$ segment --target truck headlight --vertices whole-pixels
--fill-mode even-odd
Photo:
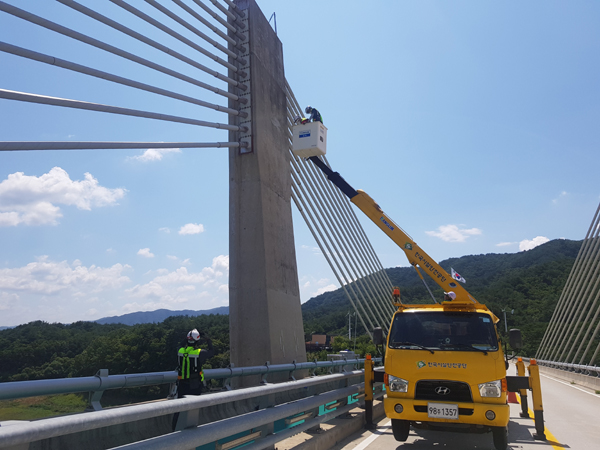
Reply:
[[[502,391],[502,380],[498,380],[494,381],[488,382],[478,385],[481,397],[493,397],[500,398]]]
[[[408,391],[408,386],[409,382],[408,381],[392,375],[388,375],[389,379],[389,387],[390,391],[407,393],[406,392]]]

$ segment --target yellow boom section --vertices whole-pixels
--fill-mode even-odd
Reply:
[[[410,264],[416,268],[420,266],[445,292],[452,291],[457,295],[456,301],[460,302],[471,301],[478,304],[476,299],[458,283],[432,258],[423,250],[397,225],[382,210],[379,206],[368,194],[361,190],[356,190],[357,194],[349,199],[402,249],[406,255]]]

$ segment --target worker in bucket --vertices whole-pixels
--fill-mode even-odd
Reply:
[[[178,352],[178,365],[177,398],[181,398],[186,395],[200,395],[204,382],[204,376],[202,367],[205,362],[214,355],[214,351],[211,339],[203,332],[193,329],[187,335],[180,345]],[[173,418],[173,430],[175,430],[179,414],[177,412]],[[208,349],[201,349],[200,346],[201,339],[207,342]]]
[[[323,123],[322,115],[321,115],[317,109],[310,107],[312,106],[307,106],[305,109],[305,113],[309,115],[309,119],[313,122],[319,121],[319,122]]]

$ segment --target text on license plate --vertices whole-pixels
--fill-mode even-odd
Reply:
[[[459,419],[459,410],[458,405],[454,404],[434,403],[428,403],[428,417],[431,418],[454,419]]]

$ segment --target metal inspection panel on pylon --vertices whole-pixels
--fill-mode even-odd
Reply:
[[[308,122],[310,123],[295,125],[293,128],[293,153],[297,156],[306,158],[314,156],[326,155],[327,133],[327,128],[320,122]]]

